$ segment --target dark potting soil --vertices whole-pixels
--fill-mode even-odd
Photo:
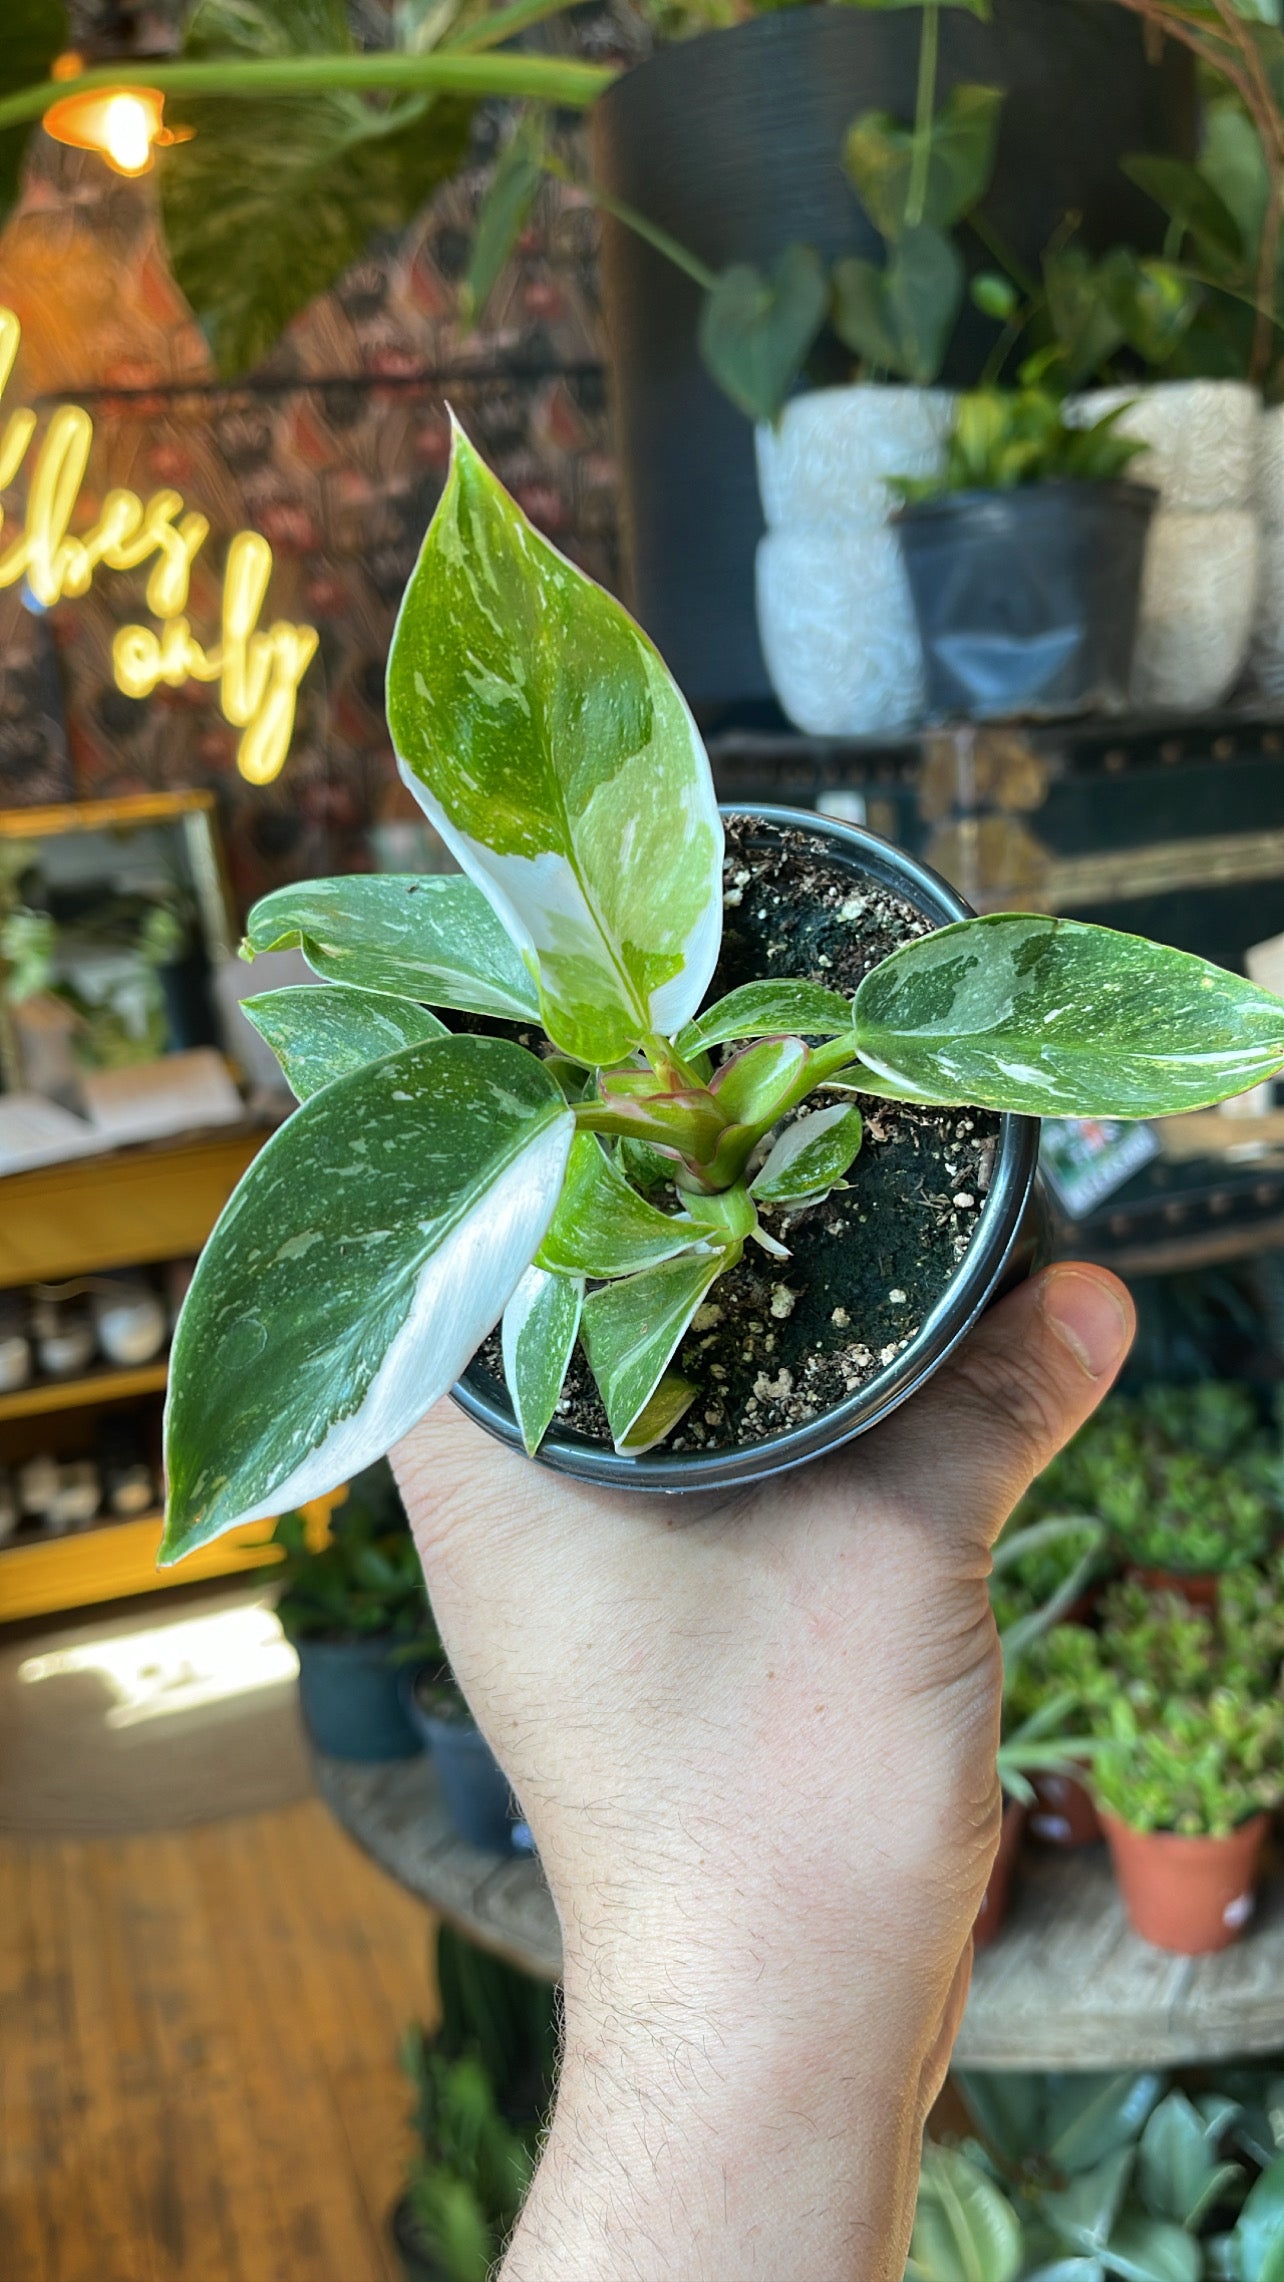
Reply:
[[[672,1363],[703,1391],[663,1447],[675,1450],[721,1449],[749,1444],[811,1419],[849,1398],[895,1360],[950,1284],[974,1234],[990,1178],[1001,1120],[991,1111],[918,1108],[873,1097],[858,1097],[864,1120],[862,1147],[842,1190],[807,1208],[765,1207],[763,1226],[790,1249],[789,1261],[775,1261],[750,1241],[738,1266],[719,1278]],[[904,941],[931,931],[914,907],[872,879],[856,881],[803,835],[774,826],[760,838],[748,817],[727,824],[722,951],[707,1002],[755,979],[801,977],[852,995],[865,974]],[[553,1426],[611,1446],[607,1419],[581,1351],[576,1349]],[[480,1350],[477,1361],[503,1394],[499,1331]],[[821,1093],[807,1103],[808,1110],[843,1097]]]

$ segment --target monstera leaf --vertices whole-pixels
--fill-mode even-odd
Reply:
[[[5,0],[0,39],[0,99],[47,80],[53,60],[67,47],[67,21],[62,0]],[[19,195],[23,162],[34,122],[0,130],[0,226]]]

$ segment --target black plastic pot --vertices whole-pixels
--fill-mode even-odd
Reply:
[[[365,1640],[294,1639],[299,1662],[299,1693],[305,1724],[316,1747],[328,1756],[347,1760],[382,1761],[414,1756],[424,1747],[403,1706],[402,1677],[405,1667],[394,1659],[397,1645],[382,1637]]]
[[[412,1679],[403,1692],[406,1712],[416,1732],[430,1752],[450,1818],[459,1836],[482,1851],[506,1853],[513,1851],[514,1808],[509,1782],[477,1726],[468,1716],[438,1717],[419,1700]]]
[[[919,9],[806,6],[764,13],[741,25],[669,46],[613,84],[591,113],[595,173],[603,187],[670,232],[715,269],[746,258],[765,265],[791,241],[812,244],[828,261],[848,252],[881,259],[881,249],[838,160],[847,126],[865,108],[913,117],[921,17]],[[762,528],[750,426],[706,376],[697,352],[699,288],[623,225],[603,216],[602,285],[612,363],[630,600],[693,704],[704,710],[771,694],[756,631],[752,556]],[[1198,124],[1193,57],[1170,40],[1150,63],[1142,24],[1113,0],[995,0],[989,24],[958,7],[941,12],[939,94],[963,80],[1007,89],[993,186],[982,211],[1001,240],[1037,275],[1043,247],[1068,211],[1083,214],[1082,242],[1098,252],[1117,242],[1159,251],[1165,224],[1159,210],[1120,172],[1119,159],[1139,150],[1193,158]],[[945,382],[966,385],[977,381],[995,329],[971,309],[961,321]],[[963,231],[959,246],[974,267],[988,263],[982,246]],[[846,379],[851,358],[843,358],[815,378]]]
[[[993,719],[1123,710],[1127,701],[1148,530],[1157,499],[1153,490],[1133,483],[1056,482],[1002,491],[963,491],[905,507],[896,520],[924,652],[929,714],[938,718]]]
[[[550,1431],[537,1459],[554,1470],[605,1486],[680,1493],[752,1484],[829,1453],[879,1423],[929,1380],[968,1332],[989,1302],[1029,1273],[1042,1241],[1042,1206],[1035,1187],[1039,1126],[1035,1118],[1003,1117],[989,1190],[968,1251],[950,1285],[895,1361],[844,1403],[812,1420],[748,1446],[716,1452],[666,1452],[663,1447],[633,1458],[573,1433]],[[854,882],[873,877],[941,926],[973,915],[968,905],[942,877],[898,848],[863,829],[803,811],[771,807],[751,811],[755,828],[809,832],[823,843],[827,859],[850,869]],[[474,1362],[452,1392],[469,1416],[517,1452],[523,1445],[510,1406]]]

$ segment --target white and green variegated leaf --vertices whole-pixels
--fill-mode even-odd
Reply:
[[[640,1455],[664,1441],[688,1410],[700,1391],[696,1385],[672,1371],[666,1371],[658,1386],[620,1443],[620,1451],[629,1455]]]
[[[585,1299],[581,1338],[607,1413],[616,1447],[620,1449],[654,1394],[677,1347],[724,1262],[720,1253],[685,1256],[601,1287]]]
[[[1022,2267],[1023,2231],[1014,2209],[999,2187],[961,2152],[925,2144],[907,2274],[923,2282],[1014,2282]]]
[[[579,1329],[584,1290],[583,1278],[548,1273],[534,1264],[524,1272],[503,1313],[501,1342],[505,1379],[527,1453],[534,1456],[556,1410]]]
[[[664,1213],[641,1197],[607,1156],[593,1133],[581,1132],[573,1143],[561,1198],[538,1255],[538,1265],[561,1274],[606,1278],[628,1274],[669,1259],[699,1243],[707,1231],[692,1219]]]
[[[538,1020],[538,1000],[532,979],[485,897],[464,877],[446,876],[357,875],[307,882],[279,889],[256,904],[250,913],[242,955],[298,946],[312,969],[326,980],[479,1014],[522,1021]]]
[[[403,776],[463,868],[484,891],[538,978],[544,1026],[556,1045],[597,1066],[624,1058],[648,1033],[672,1034],[691,1018],[708,985],[720,946],[722,833],[707,756],[685,703],[651,643],[617,602],[580,573],[532,528],[457,428],[449,477],[401,607],[387,676],[389,718]]]
[[[419,1003],[349,986],[316,984],[284,987],[240,1002],[243,1013],[273,1051],[297,1099],[303,1101],[336,1078],[409,1045],[447,1034],[444,1025]]]
[[[858,1107],[842,1104],[800,1116],[778,1136],[750,1188],[761,1202],[784,1202],[822,1194],[843,1178],[861,1147],[862,1117]]]
[[[902,1081],[920,1098],[1033,1114],[1146,1118],[1208,1106],[1271,1076],[1284,1062],[1284,1003],[1245,979],[1187,953],[1102,927],[1038,915],[998,914],[958,923],[902,946],[863,980],[855,999],[855,1034],[859,1056],[895,1090]]]
[[[765,981],[746,984],[731,992],[688,1024],[674,1042],[683,1056],[726,1041],[786,1034],[827,1037],[842,1036],[851,1026],[852,1006],[840,993],[804,980]]]
[[[559,1193],[573,1130],[573,1114],[536,1056],[503,1039],[447,1036],[407,1048],[333,1082],[306,1102],[267,1143],[234,1192],[202,1255],[174,1337],[166,1420],[167,1518],[160,1559],[169,1563],[239,1523],[279,1513],[330,1490],[386,1452],[448,1388],[499,1316],[543,1236]]]

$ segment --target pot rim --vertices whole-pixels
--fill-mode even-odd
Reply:
[[[1003,1112],[990,1183],[968,1250],[916,1333],[899,1356],[864,1387],[818,1417],[756,1442],[713,1452],[651,1451],[634,1458],[583,1438],[550,1431],[535,1457],[554,1471],[603,1486],[675,1494],[751,1486],[835,1450],[889,1416],[945,1362],[978,1320],[1004,1275],[1035,1185],[1040,1120]],[[747,808],[723,803],[721,814],[759,819],[775,830],[802,830],[832,844],[867,875],[899,893],[942,926],[975,916],[964,898],[932,868],[865,828],[805,810],[767,804]],[[451,1392],[467,1415],[518,1454],[526,1455],[511,1409],[469,1383],[465,1373]]]
[[[1121,478],[1103,480],[1055,478],[1003,488],[995,487],[946,491],[925,500],[905,502],[889,519],[892,525],[982,513],[1051,494],[1061,498],[1093,495],[1099,502],[1113,504],[1150,516],[1159,504],[1159,492],[1154,486]]]
[[[1168,1852],[1175,1849],[1239,1847],[1249,1840],[1255,1842],[1264,1836],[1270,1825],[1271,1813],[1266,1809],[1259,1810],[1225,1834],[1185,1833],[1168,1830],[1139,1831],[1108,1809],[1097,1807],[1098,1817],[1107,1836],[1120,1837],[1126,1842],[1149,1846]]]

